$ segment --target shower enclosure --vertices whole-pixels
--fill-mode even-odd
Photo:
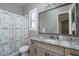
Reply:
[[[26,17],[12,13],[8,11],[0,9],[0,55],[5,56],[10,55],[15,52],[17,52],[18,48],[21,48],[19,47],[23,46],[27,44],[28,32],[28,21],[27,17]]]

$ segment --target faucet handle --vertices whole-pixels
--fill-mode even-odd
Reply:
[[[53,37],[55,36],[50,36],[51,39],[55,38]]]

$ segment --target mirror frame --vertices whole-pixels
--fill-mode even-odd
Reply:
[[[67,35],[69,34],[61,34],[49,33],[44,33],[40,32],[40,17],[38,17],[38,33],[41,34],[53,35],[60,35],[69,36],[73,36],[71,34]],[[57,8],[59,8],[65,6],[72,4],[73,3],[68,3],[61,5],[47,10],[40,12],[39,15],[42,13],[44,13],[48,11],[53,10]]]

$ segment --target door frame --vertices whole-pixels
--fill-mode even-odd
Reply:
[[[59,30],[59,15],[61,14],[68,13],[69,15],[69,35],[70,33],[70,27],[71,29],[70,24],[70,17],[71,19],[69,11],[64,11],[62,12],[58,12],[57,15],[57,33],[59,34],[60,33]]]

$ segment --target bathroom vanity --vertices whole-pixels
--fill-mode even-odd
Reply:
[[[78,12],[78,6],[75,6],[78,4],[64,4],[66,5],[56,7],[49,10],[44,11],[40,13],[39,14],[39,24],[38,26],[39,28],[38,27],[39,31],[40,36],[42,34],[43,36],[45,35],[49,35],[54,36],[52,35],[57,35],[60,37],[51,37],[52,39],[44,37],[35,37],[30,38],[31,43],[30,46],[30,56],[71,56],[69,55],[74,56],[79,56],[79,46],[78,42],[79,44],[79,38],[78,36],[79,32],[78,34],[79,29],[78,29],[79,27],[75,27],[79,24],[78,17],[77,18],[78,14],[75,13]],[[64,36],[62,35],[67,35],[63,37],[65,37],[66,38],[61,38]],[[67,38],[70,37],[72,38]]]
[[[62,44],[61,45],[59,43],[56,43],[52,41],[52,42],[49,42],[45,40],[41,40],[34,38],[31,39],[31,45],[30,45],[30,56],[79,56],[79,50],[75,48],[72,48],[72,46],[68,46],[64,43],[64,45]],[[64,46],[65,44],[66,46]],[[62,42],[63,43],[63,42]]]
[[[33,40],[31,40],[30,55],[37,56],[56,56],[54,55],[59,56],[57,55],[61,56],[64,55],[64,48],[57,46],[49,44],[46,44],[46,43]]]

